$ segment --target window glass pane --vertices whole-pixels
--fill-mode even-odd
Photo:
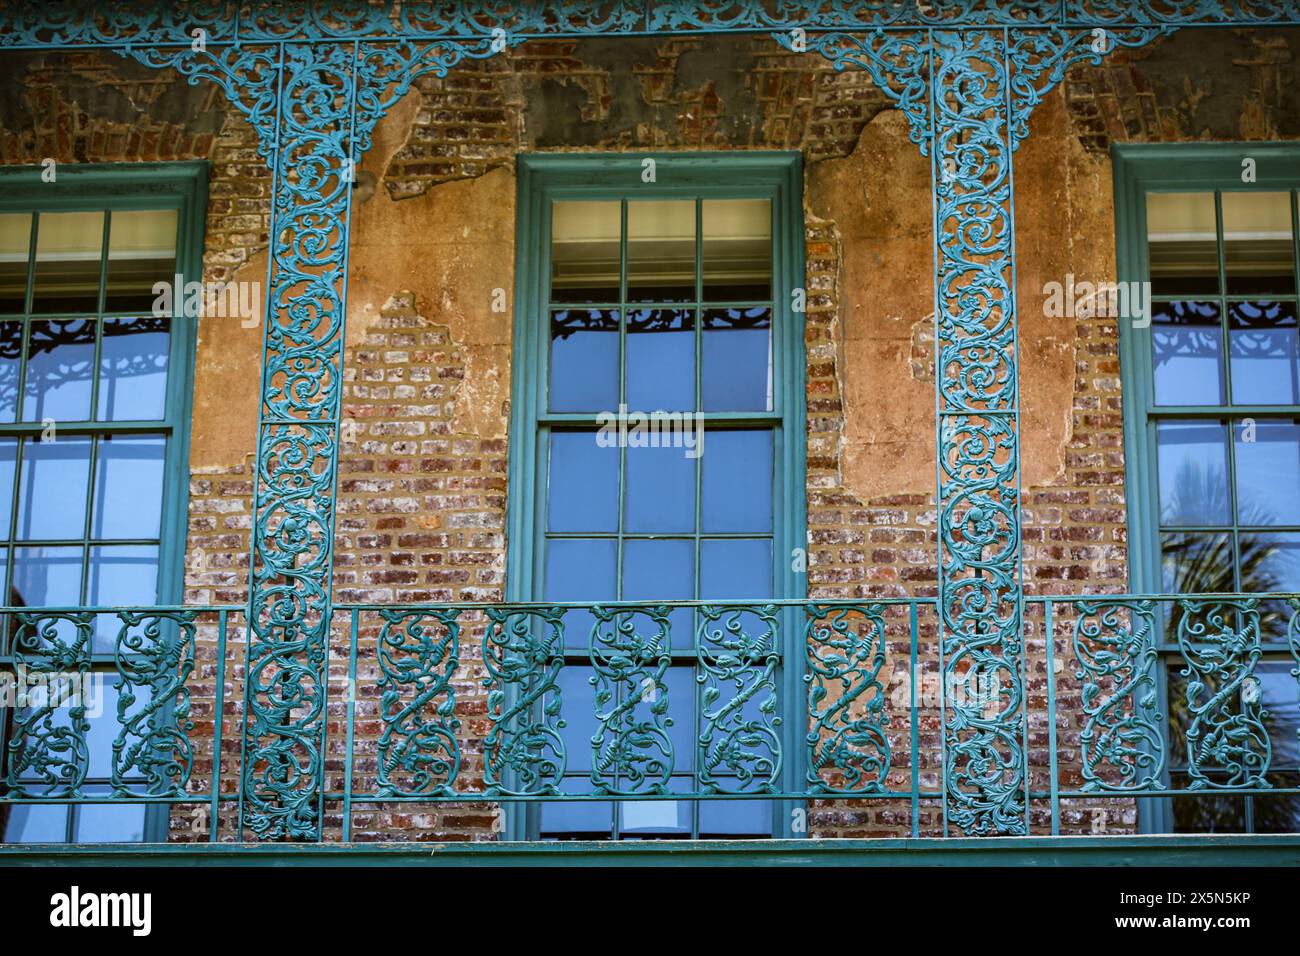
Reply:
[[[16,466],[16,457],[18,442],[16,438],[0,438],[0,540],[7,539],[10,535]]]
[[[620,201],[557,201],[552,204],[551,272],[551,301],[558,303],[615,303],[619,301],[621,210]]]
[[[619,386],[619,323],[617,310],[565,309],[552,312],[549,381],[549,409],[556,412],[598,411],[613,410],[618,406]]]
[[[1155,303],[1151,320],[1155,401],[1157,405],[1185,405],[1222,404],[1224,400],[1222,365],[1222,335],[1217,304],[1206,302]]]
[[[1238,533],[1238,557],[1242,591],[1249,593],[1279,592],[1300,593],[1300,532],[1269,533],[1247,530]],[[1260,606],[1261,634],[1262,640],[1286,640],[1293,611],[1286,601],[1268,601]]]
[[[628,447],[626,451],[625,530],[632,532],[687,532],[694,530],[695,472],[697,459],[688,456],[689,449],[668,447]]]
[[[159,282],[175,283],[176,262],[177,212],[174,208],[161,210],[117,211],[111,213],[105,300],[105,312],[128,311],[149,313],[156,297],[152,287]]]
[[[772,803],[765,800],[749,800],[723,801],[712,800],[700,802],[700,837],[768,836],[772,830]],[[744,789],[739,782],[721,781],[720,788],[727,791]]]
[[[613,600],[616,596],[616,542],[611,539],[553,539],[546,542],[545,588],[543,600],[554,602],[593,602]],[[565,643],[567,647],[587,647],[594,618],[587,610],[570,610],[564,615]]]
[[[631,539],[624,542],[623,559],[622,598],[626,600],[688,600],[694,598],[694,545],[692,540],[651,540]],[[671,645],[674,649],[691,648],[694,643],[692,611],[688,608],[677,608],[670,613]]]
[[[750,600],[770,597],[772,585],[772,553],[770,540],[743,540],[706,540],[701,542],[700,560],[701,564],[700,596],[707,599]]]
[[[702,255],[704,300],[715,302],[768,300],[771,296],[772,248],[771,233],[771,208],[769,199],[703,200],[702,219],[703,234]]]
[[[1234,571],[1232,538],[1227,532],[1164,532],[1160,535],[1162,552],[1163,581],[1165,593],[1222,593],[1237,591],[1237,586]]]
[[[557,432],[550,435],[547,530],[558,532],[613,532],[617,530],[620,450],[616,445],[602,444],[596,432]]]
[[[708,411],[772,411],[772,372],[771,309],[766,307],[750,308],[707,309],[704,313],[702,341],[703,376],[701,385],[703,410]]]
[[[715,430],[707,431],[702,460],[704,470],[702,524],[705,532],[768,532],[772,530],[773,434],[768,430]]]
[[[1293,421],[1273,421],[1261,420],[1255,423],[1253,441],[1247,440],[1249,433],[1237,422],[1236,464],[1238,523],[1244,526],[1273,525],[1279,524],[1300,525],[1300,427]]]
[[[164,418],[169,354],[169,321],[165,316],[128,319],[107,319],[103,322],[97,416],[99,420],[127,421],[134,420],[158,420]]]
[[[22,349],[23,325],[21,321],[2,321],[0,325],[0,423],[7,423],[15,421],[18,407],[18,396]]]
[[[631,411],[693,411],[695,407],[695,346],[693,309],[641,309],[627,311],[627,405]]]
[[[26,212],[16,213],[0,213],[0,313],[22,313],[25,309],[26,285],[29,255],[31,224],[31,214]]]
[[[1245,816],[1245,798],[1228,796],[1181,796],[1171,799],[1174,821],[1174,833],[1246,833]],[[1185,790],[1191,785],[1191,779],[1184,775],[1176,775],[1174,782],[1175,786]]]
[[[73,606],[81,604],[82,548],[64,547],[16,547],[14,552],[10,603],[15,606]]]
[[[1223,215],[1225,275],[1228,295],[1245,295],[1294,294],[1296,289],[1291,221],[1291,202],[1289,193],[1223,192],[1221,198]]]
[[[89,419],[94,357],[95,322],[88,320],[71,320],[33,321],[30,326],[27,354],[28,358],[23,406],[23,420],[30,421],[53,419],[59,421],[83,421]]]
[[[1147,201],[1148,256],[1152,294],[1157,297],[1214,294],[1219,290],[1216,220],[1214,194],[1208,193],[1148,193]]]
[[[1158,465],[1161,512],[1161,523],[1166,526],[1227,524],[1230,519],[1226,435],[1226,426],[1221,422],[1168,421],[1157,424]]]
[[[1292,794],[1278,794],[1274,795],[1254,797],[1252,809],[1253,823],[1253,832],[1262,833],[1300,833],[1300,795]],[[1269,780],[1278,788],[1300,788],[1300,773],[1272,773]]]
[[[117,676],[102,672],[93,672],[83,699],[86,710],[85,717],[89,727],[85,737],[88,757],[88,778],[93,779],[106,779],[111,776],[113,764],[113,743],[121,729],[117,716],[119,694]],[[136,688],[137,701],[146,705],[150,696],[147,686]]]
[[[694,301],[696,292],[695,273],[695,202],[691,200],[671,201],[628,201],[627,302],[671,302]]]
[[[157,604],[158,590],[158,547],[154,545],[91,546],[87,583],[86,603],[92,606],[115,607],[149,607]],[[120,618],[114,614],[98,615],[95,622],[95,643],[97,652],[112,652],[116,638],[122,627]]]
[[[143,804],[119,804],[88,804],[80,806],[77,823],[76,841],[83,843],[110,843],[143,842],[146,808]]]
[[[1256,665],[1255,676],[1259,686],[1259,702],[1272,748],[1272,766],[1294,768],[1300,766],[1300,696],[1297,687],[1297,678],[1292,674],[1293,663],[1277,660],[1265,660]]]
[[[576,839],[585,834],[607,838],[613,827],[613,803],[605,801],[585,801],[581,802],[567,802],[543,803],[540,815],[540,830],[543,838]],[[570,777],[561,782],[560,789],[566,793],[588,793],[591,787],[589,779]],[[590,745],[588,740],[585,748],[590,751]]]
[[[1239,404],[1300,404],[1300,341],[1297,334],[1297,315],[1295,303],[1279,302],[1237,302],[1228,305],[1233,401]]]
[[[100,211],[90,212],[45,213],[39,215],[32,312],[37,313],[92,313],[98,310],[104,214]]]
[[[11,804],[6,807],[8,816],[3,842],[10,843],[61,843],[67,840],[67,821],[68,807],[59,805]]]
[[[103,436],[99,443],[95,479],[95,497],[91,536],[99,539],[110,538],[148,539],[159,538],[166,440],[162,435],[118,435]]]
[[[595,693],[596,689],[591,679],[595,673],[594,667],[577,664],[566,664],[560,671],[556,679],[562,699],[562,716],[565,722],[562,734],[566,747],[568,773],[588,774],[592,764],[592,737],[599,734],[600,725],[596,717]],[[587,643],[587,635],[582,633],[580,641],[567,640],[569,647]],[[586,792],[587,788],[579,786],[564,792]],[[582,785],[582,779],[573,782]]]
[[[684,800],[630,800],[620,801],[618,805],[621,832],[645,838],[660,838],[690,835],[692,823],[691,802]],[[672,777],[667,788],[672,792],[686,793],[694,789],[690,777]]]
[[[85,529],[85,511],[91,449],[91,439],[81,436],[70,436],[47,442],[29,439],[24,443],[22,473],[19,489],[19,518],[18,537],[24,539],[82,539]]]

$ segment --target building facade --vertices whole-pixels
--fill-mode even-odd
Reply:
[[[1183,860],[1294,859],[1300,844],[1300,240],[1300,14],[1293,5],[991,4],[604,4],[498,10],[470,5],[183,5],[138,13],[51,13],[38,4],[0,7],[0,335],[4,562],[2,852],[16,858],[259,853],[367,852],[362,845],[466,844],[452,855],[640,852],[785,853],[799,840],[831,853],[1000,852],[1103,861],[1178,848]]]

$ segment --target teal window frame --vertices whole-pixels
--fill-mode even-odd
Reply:
[[[1114,144],[1112,150],[1118,282],[1127,283],[1149,280],[1146,197],[1149,192],[1207,192],[1216,194],[1220,291],[1214,295],[1182,297],[1224,301],[1268,298],[1297,302],[1300,292],[1291,296],[1227,295],[1224,279],[1222,211],[1217,194],[1230,191],[1291,192],[1292,242],[1300,249],[1300,196],[1300,143],[1189,143],[1185,144]],[[1231,434],[1233,418],[1300,419],[1300,405],[1249,405],[1232,403],[1230,350],[1225,340],[1223,350],[1225,404],[1194,406],[1156,406],[1151,323],[1140,329],[1124,318],[1118,321],[1126,483],[1129,589],[1134,594],[1161,594],[1164,589],[1161,555],[1156,423],[1163,419],[1229,420],[1229,456],[1235,456],[1235,437]],[[1141,833],[1173,833],[1173,801],[1185,797],[1138,799],[1138,825]],[[1167,751],[1169,744],[1167,668],[1162,663],[1178,650],[1165,634],[1157,647],[1162,664],[1156,674]],[[1286,642],[1264,642],[1265,660],[1289,658]],[[1253,831],[1250,796],[1242,798],[1247,831]],[[1243,164],[1253,159],[1255,181],[1242,182]],[[1239,530],[1234,510],[1231,532],[1235,540]],[[1168,787],[1170,770],[1167,763],[1163,774]],[[1300,261],[1296,261],[1297,279],[1300,283]],[[1233,457],[1229,458],[1229,474],[1233,474]]]
[[[15,212],[51,213],[106,210],[110,212],[173,209],[177,212],[176,271],[185,282],[202,280],[209,173],[207,161],[161,163],[93,164],[57,163],[54,182],[44,181],[45,167],[0,167],[0,213]],[[166,434],[159,541],[157,606],[180,605],[184,596],[184,561],[188,524],[189,448],[198,316],[175,315],[169,327],[168,375],[163,419],[144,422],[91,421],[57,424],[59,434],[107,435],[144,432]],[[169,805],[147,804],[142,842],[158,844],[167,840]],[[0,425],[0,435],[40,434],[41,421]],[[88,800],[68,805],[66,829],[68,843],[75,842],[80,806],[94,804]],[[112,670],[113,654],[93,653],[91,668]],[[29,282],[36,251],[34,241],[29,247]],[[103,296],[103,259],[108,253],[106,246],[101,249],[101,303]],[[96,321],[118,313],[97,312]],[[11,664],[11,656],[0,660]],[[0,745],[7,748],[7,737]]]
[[[803,311],[794,311],[794,290],[805,290],[802,158],[798,152],[746,151],[697,153],[640,152],[623,154],[521,154],[517,159],[516,251],[507,533],[506,599],[513,602],[542,601],[541,567],[545,512],[545,442],[549,425],[591,416],[555,414],[546,411],[549,349],[548,289],[550,274],[551,202],[559,200],[771,198],[773,219],[772,302],[772,412],[706,413],[705,419],[734,425],[759,420],[774,433],[774,466],[778,471],[773,498],[773,597],[795,599],[806,596],[806,574],[793,570],[792,548],[806,548],[806,366]],[[804,703],[802,621],[789,611],[782,616],[784,638],[781,698],[784,702],[782,791],[789,792],[803,779],[801,719]],[[518,801],[505,806],[507,838],[537,839],[539,815]],[[773,801],[773,836],[795,837],[790,801]],[[646,159],[655,160],[655,182],[643,182]]]

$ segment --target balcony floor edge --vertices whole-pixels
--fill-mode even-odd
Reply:
[[[1300,835],[1148,835],[1128,836],[712,841],[539,842],[355,843],[302,844],[268,843],[65,845],[0,845],[0,867],[42,866],[426,866],[1022,866],[1300,866]]]

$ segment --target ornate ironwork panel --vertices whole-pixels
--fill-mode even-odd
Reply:
[[[779,788],[782,754],[776,672],[781,662],[780,611],[776,606],[706,605],[699,609],[700,622],[696,630],[697,682],[700,686],[698,749],[698,778],[705,792],[770,792]]]
[[[26,697],[14,711],[8,743],[6,788],[20,796],[81,797],[89,766],[87,735],[92,727],[87,717],[91,679],[90,656],[94,630],[94,616],[88,612],[46,613],[20,614],[12,637],[14,668],[27,691]]]
[[[1210,600],[1182,599],[1175,604],[1172,625],[1185,666],[1179,671],[1184,680],[1186,761],[1192,789],[1270,787],[1267,777],[1271,759],[1271,741],[1262,720],[1263,714],[1253,670],[1262,655],[1257,598]]]
[[[945,747],[946,818],[970,835],[1021,833],[1026,831],[1020,570],[1020,531],[1017,351],[1014,290],[1011,155],[1007,118],[1009,67],[1004,33],[937,31],[932,35],[936,266],[936,390],[938,398],[938,476],[941,650],[945,682]],[[965,684],[971,671],[999,690],[995,701],[959,699],[947,689]]]
[[[619,795],[666,793],[676,758],[669,732],[669,691],[666,675],[671,662],[669,609],[666,605],[640,608],[593,606],[594,619],[589,642],[589,658],[595,674],[589,679],[595,688],[594,703],[598,726],[591,739],[592,753],[591,780],[595,793]]]
[[[1156,641],[1157,626],[1153,604],[1149,600],[1131,605],[1101,601],[1078,603],[1072,628],[1073,678],[1078,682],[1085,721],[1080,737],[1083,789],[1121,791],[1159,788],[1165,764],[1165,747],[1158,693]]]
[[[378,642],[382,729],[377,746],[379,762],[377,788],[381,796],[425,796],[449,793],[459,771],[461,756],[457,733],[462,723],[456,716],[456,696],[452,681],[459,664],[459,611],[454,609],[438,611],[383,609]]]
[[[114,792],[123,795],[179,796],[184,794],[193,768],[193,749],[188,733],[195,728],[190,718],[190,679],[195,667],[195,611],[121,612],[121,626],[115,639],[114,658],[117,674],[117,716],[120,729],[114,741],[111,780]]]
[[[111,760],[98,773],[116,798],[178,797],[184,794],[193,769],[189,680],[194,672],[195,610],[99,611],[24,611],[8,617],[13,658],[14,701],[0,701],[0,706],[14,705],[7,747],[5,786],[15,797],[83,798],[93,759],[89,738],[95,721],[112,727]],[[97,645],[112,636],[112,668],[93,664]],[[111,714],[104,708],[112,690],[115,704]]]
[[[813,605],[807,608],[806,642],[808,698],[807,762],[806,781],[809,791],[848,794],[884,792],[891,765],[891,748],[887,732],[889,726],[883,670],[886,663],[886,623],[882,606],[867,604],[850,607]]]
[[[487,708],[491,727],[484,740],[485,782],[487,793],[538,794],[557,794],[567,763],[566,747],[561,731],[567,724],[561,716],[563,701],[558,679],[563,664],[564,610],[541,607],[527,610],[486,609],[489,623],[483,637],[483,662],[488,674],[481,682],[489,690]]]

